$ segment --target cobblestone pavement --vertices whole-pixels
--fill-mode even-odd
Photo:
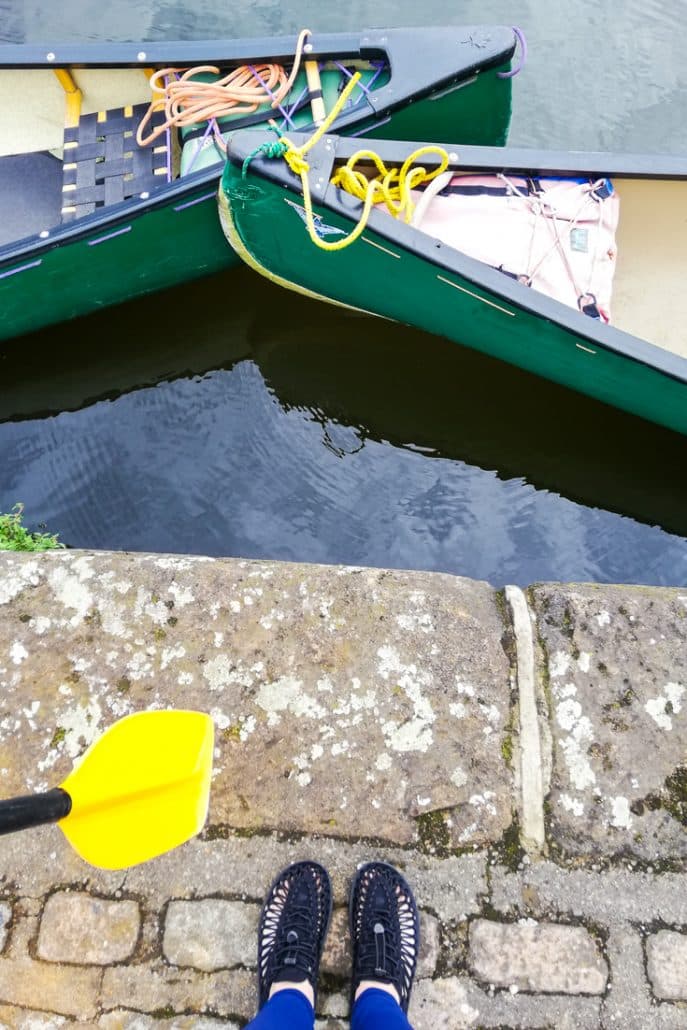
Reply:
[[[444,576],[76,552],[41,560],[0,556],[0,784],[5,795],[58,783],[90,740],[116,717],[142,708],[186,705],[213,712],[218,734],[209,822],[202,836],[167,855],[126,872],[108,873],[85,866],[53,827],[0,839],[0,1025],[28,1030],[72,1024],[116,1030],[242,1027],[254,1014],[256,926],[262,899],[277,870],[295,859],[315,858],[332,872],[336,907],[322,970],[317,1030],[345,1030],[348,1004],[347,886],[358,864],[379,857],[404,869],[421,908],[423,948],[410,1013],[416,1030],[476,1028],[538,1030],[687,1028],[687,595],[674,590],[552,585],[498,595],[486,585]]]
[[[147,866],[117,874],[88,870],[50,830],[35,831],[31,862],[16,838],[5,838],[0,847],[7,897],[0,907],[3,949],[0,959],[0,1021],[8,1027],[35,1028],[68,1024],[113,1029],[242,1027],[254,1012],[256,926],[262,898],[276,870],[297,858],[316,857],[331,869],[335,893],[335,912],[323,965],[318,1030],[342,1030],[347,1024],[347,980],[350,962],[345,904],[347,884],[358,863],[375,856],[398,864],[414,885],[421,909],[423,947],[410,1012],[416,1030],[471,1027],[510,1028],[687,1027],[687,874],[647,872],[622,866],[597,871],[572,869],[520,855],[505,866],[494,851],[442,858],[415,851],[308,837],[292,843],[272,834],[197,840]]]

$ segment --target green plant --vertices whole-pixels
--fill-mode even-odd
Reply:
[[[10,513],[0,515],[0,551],[28,551],[33,552],[65,547],[65,545],[59,542],[56,534],[30,532],[22,523],[24,507],[22,503],[16,503]]]

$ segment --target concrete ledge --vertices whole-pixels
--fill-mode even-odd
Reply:
[[[338,921],[325,960],[317,1030],[343,1030],[347,1013],[345,901],[356,865],[380,857],[404,868],[418,896],[426,944],[410,1011],[415,1030],[482,1026],[537,1027],[687,1027],[684,975],[687,935],[687,795],[685,741],[687,725],[687,591],[555,584],[497,593],[484,583],[431,574],[154,555],[57,552],[40,555],[0,554],[0,790],[5,796],[57,785],[89,743],[118,716],[149,707],[186,706],[211,711],[218,731],[209,825],[200,839],[129,872],[107,873],[84,866],[53,827],[0,839],[0,1021],[9,1027],[78,1025],[109,1028],[243,1026],[255,1009],[255,980],[250,938],[260,902],[277,869],[298,858],[317,858],[332,872]]]
[[[512,775],[502,753],[509,720],[508,660],[501,645],[503,623],[494,592],[485,584],[451,577],[387,571],[141,555],[53,552],[41,557],[0,555],[0,688],[3,692],[0,743],[8,749],[1,781],[5,795],[60,782],[81,750],[115,718],[142,708],[185,706],[212,712],[219,732],[210,823],[247,829],[363,836],[395,843],[462,847],[481,846],[499,839],[511,823]]]
[[[372,839],[439,852],[489,846],[502,839],[519,815],[523,843],[530,852],[597,857],[631,854],[644,861],[686,859],[687,779],[684,742],[687,725],[687,591],[648,588],[546,585],[533,588],[528,603],[521,590],[506,588],[507,602],[486,584],[438,574],[155,555],[65,551],[34,555],[0,553],[0,744],[3,748],[0,787],[6,796],[59,783],[83,749],[114,719],[138,709],[184,705],[212,712],[218,731],[210,826]]]

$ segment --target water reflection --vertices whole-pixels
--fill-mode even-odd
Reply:
[[[144,348],[128,327],[138,324],[153,302],[144,300],[75,323],[80,332],[46,331],[5,348],[2,364],[4,383],[0,431],[0,507],[22,498],[30,516],[42,518],[74,546],[150,549],[436,569],[502,582],[565,579],[674,583],[685,579],[687,557],[687,486],[668,471],[685,463],[685,439],[445,341],[385,321],[355,316],[287,294],[243,270],[197,284],[192,307],[178,304],[178,292],[155,297],[156,329]]]

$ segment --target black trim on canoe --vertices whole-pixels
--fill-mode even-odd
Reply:
[[[367,225],[371,231],[445,272],[454,273],[495,299],[557,324],[575,336],[599,347],[636,361],[680,382],[687,382],[687,359],[623,330],[589,317],[550,297],[521,284],[487,265],[382,212],[372,210]],[[687,180],[687,159],[679,156],[557,152],[511,148],[461,146],[443,146],[451,157],[450,167],[493,174],[504,173],[538,176],[632,178],[664,180]],[[388,164],[400,166],[408,155],[425,143],[357,138],[351,139],[326,134],[307,155],[313,178],[313,202],[355,223],[360,215],[362,203],[353,196],[329,184],[335,162],[345,161],[359,149],[372,149]],[[251,172],[280,184],[293,193],[302,196],[301,182],[284,161],[256,156],[251,164]],[[239,166],[262,143],[274,138],[263,132],[247,130],[233,136],[227,151],[227,159]],[[297,146],[307,142],[308,133],[290,133],[289,137]],[[441,161],[429,155],[421,161],[427,168]],[[316,180],[328,183],[323,194],[318,191]]]
[[[387,57],[393,74],[401,73],[404,81],[395,81],[394,90],[407,94],[416,92],[430,82],[434,85],[442,81],[466,77],[511,59],[515,51],[516,38],[512,28],[505,26],[458,26],[422,27],[364,30],[360,33],[311,33],[303,58],[317,60],[347,58],[364,60]],[[205,63],[225,65],[266,59],[280,63],[291,63],[296,49],[298,37],[294,35],[227,40],[81,44],[0,44],[0,67],[9,68],[102,67],[143,67]],[[431,67],[425,67],[427,58],[431,60]]]
[[[307,59],[339,59],[346,60],[383,58],[390,63],[391,80],[342,114],[334,124],[340,131],[375,118],[381,120],[405,105],[441,89],[470,82],[476,73],[502,64],[512,58],[516,45],[515,33],[507,26],[479,26],[424,27],[368,30],[361,33],[313,33]],[[292,61],[297,43],[297,36],[217,41],[142,43],[74,44],[43,46],[20,44],[0,44],[0,68],[117,67],[147,67],[174,64],[214,63],[224,65],[256,60]],[[0,247],[0,268],[33,254],[39,255],[64,242],[85,238],[97,231],[137,217],[151,208],[194,195],[203,186],[215,186],[221,172],[220,163],[159,186],[147,199],[132,198],[59,226],[45,226],[51,235],[43,240],[33,235]],[[315,125],[304,127],[307,133]]]

